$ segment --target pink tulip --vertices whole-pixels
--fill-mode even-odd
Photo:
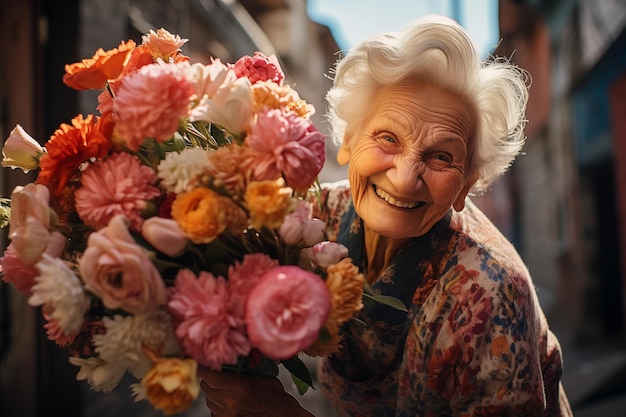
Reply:
[[[3,167],[20,168],[26,173],[39,167],[39,159],[46,150],[34,139],[18,124],[11,132],[9,137],[6,140],[2,150],[3,158],[1,165]]]
[[[188,241],[183,235],[178,224],[175,220],[168,218],[156,217],[152,217],[144,220],[142,227],[142,234],[146,241],[157,250],[169,256],[174,256],[179,255],[184,251]]]

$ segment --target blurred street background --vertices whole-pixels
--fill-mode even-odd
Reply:
[[[563,348],[565,365],[564,384],[576,417],[611,417],[626,416],[626,0],[384,0],[83,0],[0,0],[0,51],[4,64],[0,66],[0,138],[5,138],[17,123],[43,144],[61,123],[67,123],[77,114],[95,113],[96,93],[71,90],[61,83],[65,65],[92,56],[97,48],[110,49],[130,38],[141,44],[141,35],[162,27],[189,40],[182,51],[194,62],[208,62],[214,56],[227,63],[258,51],[279,57],[288,81],[318,111],[312,118],[319,130],[326,132],[324,94],[331,85],[332,66],[353,43],[379,31],[399,29],[412,19],[428,13],[446,14],[469,29],[485,56],[508,57],[532,76],[527,117],[527,145],[508,173],[476,201],[518,249],[529,268],[548,319]],[[77,369],[68,363],[67,354],[46,339],[40,311],[29,307],[24,296],[0,281],[0,417],[147,417],[160,415],[141,403],[132,403],[127,380],[107,396],[89,390],[86,383],[75,381]],[[319,417],[334,415],[319,391],[310,392],[299,400]],[[0,171],[0,195],[8,196],[13,187],[34,179],[5,169]],[[335,145],[327,143],[327,165],[319,179],[329,181],[343,178],[346,172],[334,162]],[[202,397],[184,416],[209,416]],[[0,244],[6,247],[6,236],[1,235]]]

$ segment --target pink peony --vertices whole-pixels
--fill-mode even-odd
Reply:
[[[112,217],[121,214],[125,215],[130,221],[130,228],[139,231],[144,220],[140,212],[146,207],[147,201],[160,195],[160,190],[153,185],[158,181],[155,172],[147,166],[142,165],[138,158],[130,154],[123,152],[113,154],[106,159],[98,160],[95,164],[84,171],[81,178],[82,186],[75,193],[76,209],[82,220],[88,225],[96,229],[100,229],[108,224]]]
[[[0,260],[0,264],[3,281],[14,285],[16,289],[25,295],[30,296],[32,288],[36,283],[35,278],[40,274],[34,265],[27,265],[19,259],[12,243],[5,249],[4,256]]]
[[[279,266],[279,262],[265,254],[259,253],[245,255],[243,261],[230,266],[228,270],[228,280],[230,296],[230,310],[234,316],[244,318],[245,314],[245,306],[249,294],[266,272],[275,267]]]
[[[163,142],[171,138],[179,127],[179,120],[187,115],[194,91],[192,84],[185,76],[185,72],[189,67],[189,63],[165,63],[159,60],[157,63],[145,66],[123,78],[113,102],[112,110],[115,118],[115,131],[123,140],[128,148],[133,151],[137,151],[146,138],[153,138],[159,142]]]
[[[148,313],[160,306],[167,304],[167,296],[164,283],[158,271],[150,260],[145,249],[137,244],[127,229],[127,221],[122,214],[112,218],[107,227],[89,235],[86,249],[79,263],[79,270],[87,289],[102,299],[103,304],[110,309],[122,309],[133,314]]]
[[[309,120],[300,117],[294,112],[285,113],[277,108],[260,112],[257,119],[245,141],[251,151],[255,166],[252,179],[259,180],[276,179],[282,175],[289,186],[300,191],[305,191],[311,186],[324,164],[324,135],[317,131]]]
[[[285,77],[277,57],[273,54],[268,57],[262,53],[257,51],[253,56],[243,56],[232,65],[237,77],[247,77],[253,85],[254,83],[261,81],[272,81],[279,85],[282,85]]]
[[[227,283],[222,277],[215,278],[212,274],[202,270],[197,278],[192,271],[185,269],[178,272],[175,285],[170,290],[170,299],[168,307],[176,326],[175,332],[186,354],[190,356],[202,365],[218,370],[225,364],[236,364],[239,355],[247,355],[250,351],[250,345],[244,334],[244,321],[231,315],[228,310],[229,299]]]
[[[317,275],[295,266],[279,266],[267,272],[251,293],[248,299],[246,309],[246,323],[250,341],[252,346],[259,349],[266,357],[275,360],[282,360],[290,358],[316,341],[319,335],[319,331],[326,322],[330,309],[330,296],[325,282]]]

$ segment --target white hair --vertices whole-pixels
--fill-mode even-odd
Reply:
[[[498,176],[505,172],[520,152],[525,140],[523,129],[526,122],[524,114],[528,98],[527,73],[503,58],[483,60],[466,31],[453,20],[443,16],[431,15],[414,20],[403,31],[383,33],[366,40],[355,46],[335,67],[334,84],[327,94],[329,107],[327,117],[331,125],[331,135],[335,143],[342,143],[347,129],[354,130],[364,122],[378,93],[385,87],[407,79],[420,79],[457,94],[469,104],[477,118],[475,134],[470,138],[474,149],[467,169],[479,176],[470,193],[475,194],[484,192]]]

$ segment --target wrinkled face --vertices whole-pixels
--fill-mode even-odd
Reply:
[[[460,212],[464,207],[464,200],[476,179],[466,171],[470,141],[475,124],[473,114],[468,106],[456,95],[434,86],[422,83],[405,83],[386,88],[379,93],[374,110],[363,125],[351,135],[347,134],[338,155],[338,161],[343,164],[349,163],[348,173],[353,195],[355,210],[371,229],[387,238],[399,239],[423,235],[453,207]]]

